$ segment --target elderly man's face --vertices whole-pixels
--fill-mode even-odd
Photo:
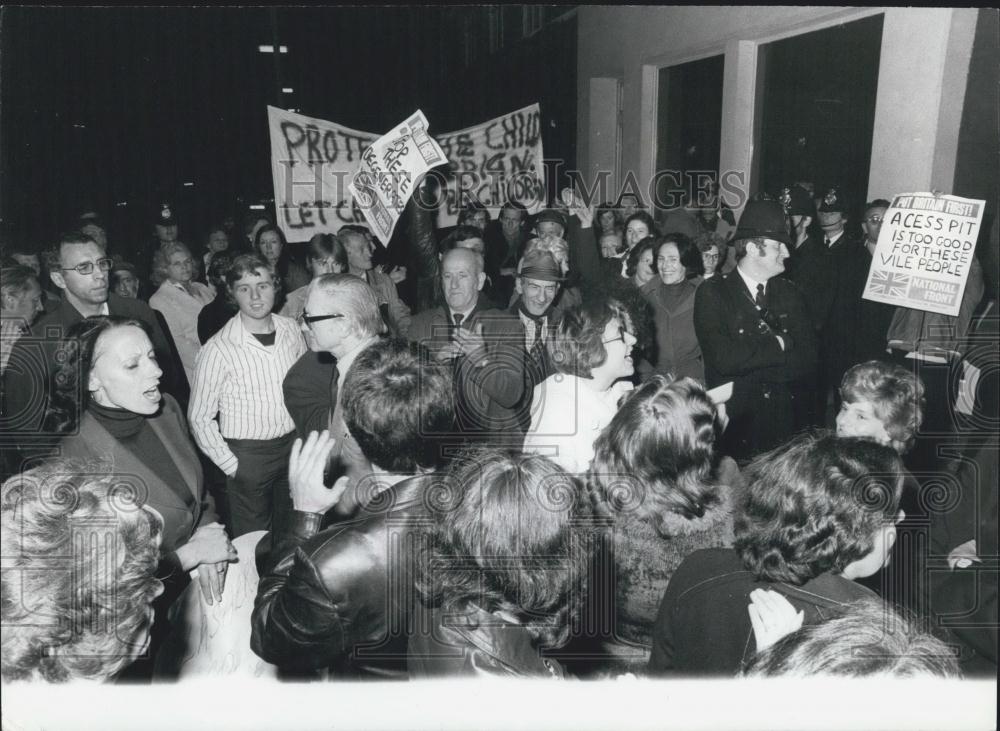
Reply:
[[[336,317],[317,321],[307,324],[303,321],[301,328],[308,347],[315,352],[324,352],[337,353],[348,332],[348,317]],[[313,287],[308,296],[303,313],[304,316],[313,317],[329,315],[348,315],[342,299]]]
[[[442,262],[442,283],[446,300],[450,308],[455,311],[465,312],[475,306],[479,293],[485,282],[485,275],[482,271],[478,256],[466,249],[457,248],[447,253]]]

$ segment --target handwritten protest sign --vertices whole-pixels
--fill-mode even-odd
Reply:
[[[377,140],[364,151],[360,168],[349,185],[349,190],[360,206],[374,234],[383,241],[388,241],[415,187],[430,169],[446,161],[441,147],[427,134],[428,121],[421,111],[417,111],[387,134]]]
[[[380,135],[268,106],[272,173],[278,224],[289,241],[305,241],[317,233],[335,233],[345,224],[366,222],[364,214],[349,191],[349,184],[360,167],[363,153]],[[439,227],[453,225],[462,206],[471,199],[479,200],[496,215],[508,196],[525,204],[530,212],[536,212],[544,205],[546,192],[539,106],[535,104],[479,125],[434,137],[446,156],[448,165],[437,168],[430,175],[442,178],[444,193],[437,219]]]
[[[885,214],[863,294],[869,300],[952,316],[958,316],[983,216],[984,201],[930,193],[909,193],[896,196]]]
[[[539,105],[534,104],[485,123],[459,131],[441,135],[436,138],[447,156],[451,173],[439,213],[438,226],[456,224],[458,213],[470,197],[489,208],[494,219],[498,217],[500,208],[508,198],[519,201],[532,213],[538,212],[546,203],[545,173],[541,131],[541,115]]]

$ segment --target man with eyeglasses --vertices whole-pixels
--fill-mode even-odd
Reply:
[[[724,452],[743,463],[783,442],[805,424],[806,413],[797,402],[814,398],[817,344],[802,295],[794,284],[782,277],[791,242],[782,204],[773,200],[754,200],[746,205],[735,235],[737,266],[733,271],[705,280],[696,290],[694,310],[695,329],[704,359],[706,382],[710,388],[733,382],[733,395],[726,405],[730,421],[724,437]]]
[[[359,277],[347,274],[326,274],[314,279],[308,288],[304,310],[297,320],[309,351],[302,355],[289,371],[282,383],[285,403],[295,422],[297,431],[303,439],[311,432],[328,429],[335,442],[330,464],[330,472],[335,477],[345,473],[354,486],[372,467],[347,429],[343,416],[341,387],[355,359],[371,345],[377,342],[386,329],[375,291]],[[356,507],[359,501],[351,489],[334,509],[339,516],[349,515]]]
[[[101,315],[112,315],[139,320],[146,323],[162,373],[160,389],[171,394],[180,404],[187,404],[189,395],[188,383],[169,334],[162,329],[152,309],[140,300],[124,298],[109,292],[109,282],[113,261],[93,238],[79,232],[62,235],[50,257],[50,279],[63,294],[59,306],[50,310],[32,325],[32,335],[20,339],[13,347],[3,381],[4,400],[0,429],[6,437],[16,439],[24,454],[37,448],[43,449],[54,441],[55,436],[42,434],[42,420],[50,399],[50,378],[55,369],[59,341],[71,325],[87,317]]]

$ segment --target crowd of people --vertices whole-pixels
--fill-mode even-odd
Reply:
[[[176,677],[178,647],[199,632],[188,608],[232,606],[234,591],[255,595],[225,646],[283,679],[383,679],[489,675],[575,678],[891,674],[977,677],[996,673],[996,573],[980,569],[997,548],[996,370],[959,382],[997,348],[996,305],[974,263],[957,318],[869,302],[861,294],[888,201],[872,200],[856,223],[843,190],[798,184],[753,196],[737,219],[712,190],[702,205],[652,215],[634,194],[592,207],[573,191],[535,215],[511,200],[494,220],[485,205],[470,203],[452,228],[437,228],[424,186],[407,205],[393,257],[366,227],[353,224],[294,243],[265,216],[250,215],[245,227],[213,225],[196,247],[168,204],[154,210],[151,240],[133,248],[114,239],[94,213],[84,214],[49,248],[7,245],[3,261],[3,679],[146,681]],[[957,411],[961,388],[973,388],[971,414]],[[983,621],[946,625],[965,606]],[[37,571],[62,559],[76,571]],[[222,674],[226,663],[202,662]]]

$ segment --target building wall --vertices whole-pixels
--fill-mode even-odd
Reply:
[[[885,16],[867,199],[907,190],[950,189],[953,183],[965,88],[978,10],[939,8],[711,7],[632,7],[580,6],[578,17],[578,164],[587,172],[610,162],[591,158],[591,143],[598,131],[590,127],[590,78],[609,77],[623,80],[622,170],[634,172],[644,187],[654,172],[655,146],[656,81],[658,68],[721,53],[726,56],[723,90],[723,122],[720,170],[745,170],[749,186],[753,155],[758,45],[884,12]]]

